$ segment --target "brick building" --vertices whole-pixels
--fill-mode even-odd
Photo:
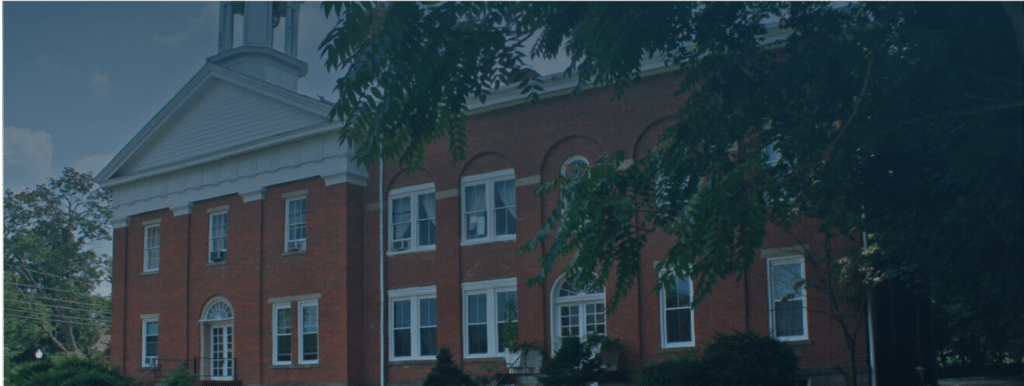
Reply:
[[[295,93],[297,79],[306,73],[306,64],[295,59],[297,3],[222,3],[219,53],[147,124],[96,178],[114,197],[114,274],[111,361],[139,377],[177,363],[188,363],[206,379],[251,384],[358,384],[379,382],[381,351],[383,347],[387,384],[414,384],[426,377],[438,347],[449,347],[460,365],[471,372],[503,367],[507,356],[499,331],[509,323],[518,323],[519,339],[539,344],[549,353],[560,337],[595,332],[622,338],[625,352],[619,365],[629,369],[700,350],[715,333],[749,329],[792,342],[800,358],[801,376],[821,381],[837,380],[834,367],[847,363],[841,332],[805,290],[786,296],[807,268],[800,247],[772,228],[751,274],[741,281],[725,281],[696,309],[686,305],[692,285],[683,279],[672,293],[654,293],[655,264],[674,240],[666,236],[652,239],[642,256],[638,283],[611,316],[603,313],[610,289],[579,288],[561,277],[564,261],[541,287],[527,287],[526,281],[541,271],[535,256],[520,257],[518,248],[539,231],[545,214],[557,207],[557,197],[537,197],[534,190],[573,163],[593,163],[601,154],[624,150],[628,157],[644,156],[673,119],[682,99],[673,96],[679,80],[652,65],[640,87],[629,89],[621,100],[612,101],[610,89],[596,88],[574,97],[567,95],[576,80],[549,75],[540,103],[525,103],[516,91],[489,96],[489,104],[472,107],[466,160],[453,165],[445,145],[431,146],[423,170],[411,176],[389,164],[379,180],[376,164],[364,169],[353,161],[350,147],[337,145],[338,123],[325,119],[332,105]],[[378,185],[384,187],[386,317],[381,321]],[[244,46],[232,47],[235,13],[244,14]],[[285,46],[280,51],[271,46],[276,21],[284,22]],[[866,337],[861,335],[858,365],[867,367]],[[516,306],[517,321],[503,311]],[[796,230],[813,238],[812,230]]]

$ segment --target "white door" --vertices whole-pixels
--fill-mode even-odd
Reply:
[[[216,380],[233,380],[233,326],[229,325],[222,325],[220,326],[211,326],[210,342],[211,354],[211,379]]]

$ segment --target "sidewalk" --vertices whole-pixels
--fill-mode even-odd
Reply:
[[[1024,386],[1024,376],[1018,376],[1014,377],[976,377],[960,378],[938,379],[938,386]]]

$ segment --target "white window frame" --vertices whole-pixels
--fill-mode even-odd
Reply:
[[[152,368],[158,366],[159,362],[159,355],[149,355],[147,347],[147,338],[152,335],[147,334],[147,326],[150,324],[156,324],[158,332],[152,336],[156,336],[157,342],[157,350],[159,354],[159,316],[147,316],[142,319],[142,367],[145,368]]]
[[[289,353],[290,357],[288,361],[279,361],[279,347],[278,338],[285,335],[289,336],[289,351],[291,351],[291,340],[293,337],[291,308],[291,302],[286,303],[278,303],[273,305],[273,323],[272,328],[273,338],[272,364],[277,365],[287,365],[292,363],[296,357],[294,352]],[[279,310],[283,309],[288,310],[289,317],[286,334],[280,333],[279,326],[280,321],[278,316]]]
[[[767,268],[768,298],[770,310],[769,321],[769,328],[771,335],[781,341],[797,341],[809,339],[809,329],[807,311],[808,306],[805,286],[801,287],[796,295],[803,301],[801,316],[802,316],[803,335],[778,336],[776,333],[775,318],[775,302],[773,290],[773,270],[775,265],[785,265],[798,263],[801,269],[801,279],[806,280],[806,266],[803,256],[796,255],[771,258],[767,259]]]
[[[494,182],[512,180],[514,192],[519,187],[512,168],[465,177],[461,178],[460,191],[461,200],[460,207],[460,217],[461,229],[460,233],[461,245],[465,246],[498,241],[516,240],[516,233],[501,235],[496,235],[496,211],[494,199]],[[467,209],[466,188],[473,186],[481,185],[485,185],[485,212],[487,217],[485,227],[485,235],[472,239],[467,238],[467,233],[469,229],[466,217]],[[516,228],[518,233],[518,216],[516,216]],[[517,201],[513,208],[513,214],[518,206]]]
[[[672,308],[675,309],[688,309],[690,317],[690,341],[668,342],[667,323],[667,313],[669,310],[667,306],[667,291],[664,287],[659,293],[660,324],[661,334],[661,348],[691,347],[695,347],[695,341],[694,310],[692,305],[693,293],[693,286],[691,277],[685,277],[680,279],[689,285],[690,302],[687,306]]]
[[[434,182],[413,186],[400,188],[392,190],[389,194],[388,203],[388,234],[389,238],[388,249],[388,255],[425,251],[432,251],[436,249],[436,239],[437,235],[436,228],[437,221],[436,206],[436,195]],[[409,245],[406,249],[400,250],[394,250],[395,237],[393,219],[394,201],[403,198],[410,198],[410,218],[411,238],[407,240]],[[434,194],[435,200],[435,215],[433,219],[435,226],[434,236],[435,242],[432,244],[425,244],[425,240],[420,240],[420,226],[422,221],[426,221],[431,219],[423,219],[419,218],[419,197],[428,194]]]
[[[144,231],[144,259],[143,272],[155,272],[159,271],[160,243],[160,223],[156,224],[145,226]],[[153,240],[149,237],[151,231],[155,233],[155,246],[151,245]]]
[[[419,348],[421,345],[420,307],[419,302],[423,299],[437,299],[436,290],[436,286],[425,286],[423,287],[413,287],[388,291],[389,301],[388,325],[389,357],[390,361],[423,360],[435,360],[437,355],[421,355]],[[395,304],[397,301],[410,301],[410,356],[396,356],[395,351],[394,326]],[[435,319],[439,320],[435,314]],[[439,326],[434,325],[435,329]]]
[[[318,300],[310,300],[306,301],[301,301],[297,303],[298,333],[299,337],[297,358],[299,364],[315,364],[319,363],[319,350],[320,346],[319,341],[319,314]],[[304,308],[316,307],[317,311],[317,318],[315,327],[316,331],[311,333],[316,335],[317,341],[317,359],[305,359],[305,335],[307,335],[304,314]]]
[[[209,229],[208,250],[209,248],[208,263],[221,262],[226,261],[228,227],[227,220],[227,210],[220,210],[209,213]],[[214,232],[215,228],[215,219],[220,216],[223,216],[223,225],[224,231],[223,236],[215,236]],[[220,239],[223,238],[223,248],[219,249],[215,249],[215,239]],[[214,260],[214,253],[218,253],[222,256],[218,259]]]
[[[577,307],[579,320],[578,324],[579,332],[578,338],[582,341],[586,339],[587,333],[586,306],[591,304],[600,305],[604,310],[604,322],[594,324],[603,324],[605,329],[605,333],[599,335],[607,336],[608,332],[607,303],[607,288],[601,288],[599,293],[592,293],[580,294],[563,297],[559,296],[561,288],[567,280],[566,274],[563,273],[554,283],[550,292],[551,302],[550,301],[551,332],[550,330],[552,340],[551,349],[552,355],[560,347],[561,341],[561,318],[560,307],[564,306],[571,307]]]
[[[499,344],[500,332],[498,326],[498,314],[505,311],[497,307],[497,292],[517,292],[517,278],[502,279],[474,282],[462,283],[462,293],[463,310],[462,314],[463,347],[464,358],[488,358],[502,356],[507,354],[506,350],[499,350]],[[469,329],[469,295],[486,295],[487,352],[470,354]]]
[[[284,246],[285,252],[301,252],[307,250],[308,226],[308,205],[307,196],[302,195],[300,196],[291,197],[285,200],[285,226],[284,233],[285,239]],[[291,217],[291,202],[300,201],[304,201],[305,210],[304,210],[302,222],[294,224],[290,223]],[[301,225],[304,230],[304,233],[307,237],[302,238],[290,239],[290,231],[291,227],[297,227]],[[293,243],[297,244],[295,248],[288,248]]]

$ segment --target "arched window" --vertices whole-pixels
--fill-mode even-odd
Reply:
[[[212,321],[233,319],[233,315],[231,307],[223,301],[218,301],[209,307],[204,317],[203,321]]]
[[[562,338],[571,336],[583,339],[589,334],[606,335],[605,292],[604,288],[596,288],[578,283],[574,280],[568,280],[564,275],[555,282],[552,293],[552,313],[553,351],[559,346]]]

